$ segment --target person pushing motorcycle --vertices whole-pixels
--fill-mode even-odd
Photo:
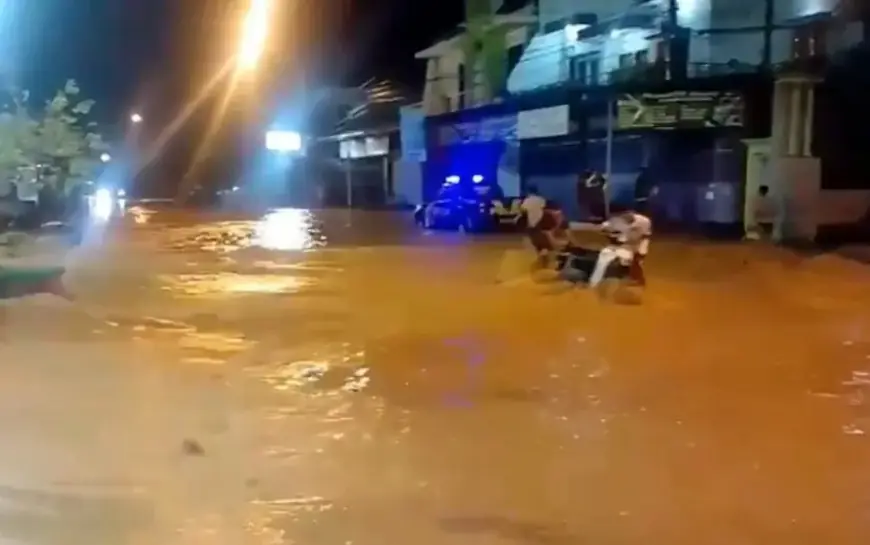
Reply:
[[[652,223],[649,218],[629,208],[613,212],[609,219],[599,226],[600,230],[606,234],[610,240],[609,244],[601,249],[592,272],[589,278],[589,286],[594,288],[601,283],[609,266],[617,260],[629,266],[628,278],[642,286],[647,285],[642,263],[648,254],[650,239],[652,232]]]

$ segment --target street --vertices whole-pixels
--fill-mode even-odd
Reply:
[[[518,238],[420,233],[388,212],[278,212],[261,220],[138,210],[106,227],[69,258],[70,286],[80,298],[74,305],[42,296],[5,303],[6,323],[0,344],[0,544],[53,545],[281,545],[527,545],[776,545],[864,545],[870,532],[870,280],[870,267],[835,256],[806,257],[760,245],[654,240],[648,268],[649,288],[625,301],[602,301],[591,293],[532,282],[498,282],[506,253],[522,248]]]

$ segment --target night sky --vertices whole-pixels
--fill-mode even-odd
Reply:
[[[9,83],[30,89],[35,97],[43,98],[69,78],[78,79],[84,93],[98,102],[96,115],[108,137],[117,138],[124,132],[124,122],[132,110],[141,110],[146,119],[142,139],[153,139],[194,95],[235,45],[232,34],[247,0],[1,0],[0,6],[0,45],[6,53],[0,57],[3,77]],[[463,1],[459,0],[274,0],[281,5],[273,25],[270,47],[256,82],[238,93],[221,125],[205,169],[198,175],[208,180],[232,177],[252,148],[269,113],[267,109],[304,82],[309,86],[359,84],[373,77],[393,79],[422,90],[424,66],[412,56],[461,22]],[[168,191],[187,168],[218,101],[216,97],[204,104],[141,177],[151,186],[159,186]]]

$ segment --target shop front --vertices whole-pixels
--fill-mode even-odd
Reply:
[[[585,141],[585,168],[609,173],[608,194],[611,202],[630,204],[636,197],[635,184],[641,171],[655,190],[648,200],[647,210],[660,228],[673,227],[680,230],[703,230],[712,234],[740,235],[743,231],[744,204],[748,193],[745,186],[746,150],[743,139],[767,136],[770,129],[770,87],[760,79],[693,82],[691,89],[619,89],[614,92],[587,96],[580,125]]]
[[[427,118],[427,147],[423,178],[423,201],[431,200],[447,180],[476,179],[496,182],[505,196],[515,196],[520,194],[518,150],[516,134],[517,128],[517,114],[506,104],[497,104],[479,108]]]

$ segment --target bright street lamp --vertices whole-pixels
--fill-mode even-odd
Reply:
[[[100,157],[101,162],[106,163],[110,162],[112,158],[110,154],[106,153],[102,153]]]
[[[265,138],[265,147],[270,151],[280,153],[286,153],[301,152],[302,148],[302,136],[299,132],[291,131],[271,130],[266,133]]]
[[[250,5],[243,22],[241,41],[238,56],[238,68],[245,71],[253,70],[257,65],[266,45],[272,8],[272,0],[250,0]]]
[[[133,113],[130,117],[131,122],[135,124],[139,124],[143,121],[143,117],[138,113]]]

